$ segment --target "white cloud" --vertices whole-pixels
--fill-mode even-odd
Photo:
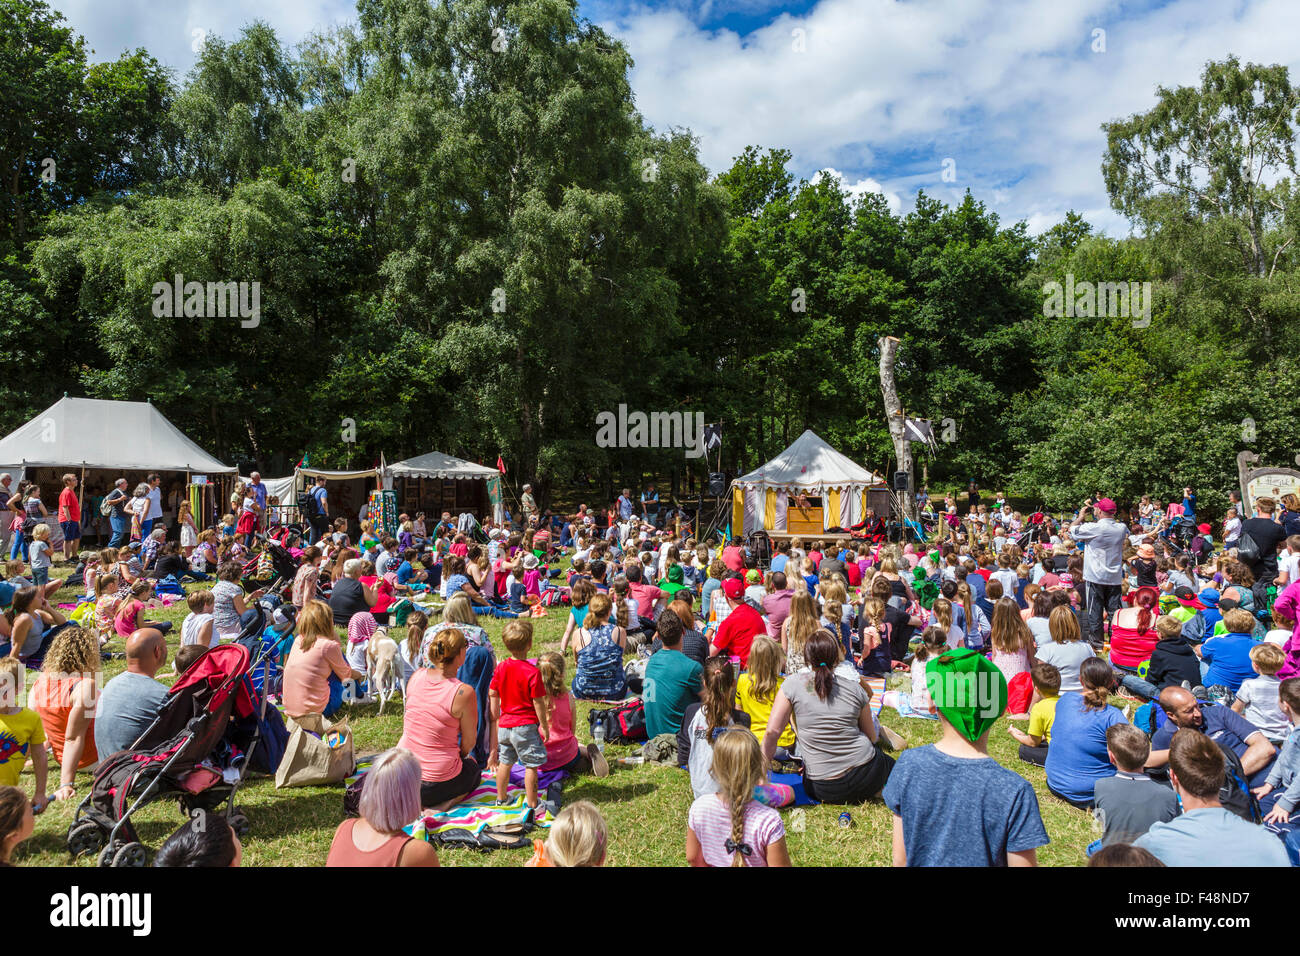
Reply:
[[[1038,230],[1061,220],[1072,207],[1112,234],[1127,234],[1128,223],[1109,208],[1100,169],[1106,142],[1100,124],[1152,107],[1157,86],[1195,85],[1205,62],[1235,53],[1244,61],[1288,64],[1300,79],[1300,57],[1292,40],[1300,26],[1300,5],[1286,0],[1262,0],[1226,5],[1210,0],[1184,0],[1134,14],[1107,0],[945,0],[906,4],[883,0],[824,0],[802,17],[779,16],[750,35],[700,29],[684,12],[670,10],[632,12],[604,25],[628,44],[636,63],[632,79],[639,108],[655,126],[687,125],[700,136],[702,158],[713,171],[724,170],[747,145],[790,148],[796,176],[833,166],[846,181],[873,181],[911,204],[917,188],[947,201],[959,200],[967,188],[1007,220],[1025,218]],[[798,26],[806,32],[806,53],[793,51],[790,32]],[[1106,53],[1092,53],[1093,29],[1106,29]],[[956,162],[957,180],[943,181],[942,160],[951,157]]]
[[[831,167],[827,167],[809,176],[809,182],[815,185],[825,175],[837,180],[839,186],[855,200],[868,193],[877,193],[884,197],[891,212],[897,214],[902,211],[903,201],[897,192],[885,189],[877,180],[867,177],[852,183],[847,182],[843,173]]]

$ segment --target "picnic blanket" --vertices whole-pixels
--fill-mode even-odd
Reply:
[[[523,822],[525,793],[520,770],[519,783],[513,781],[507,786],[507,804],[497,804],[495,773],[484,772],[479,786],[460,804],[442,813],[426,815],[404,829],[406,833],[416,838],[428,840],[429,834],[452,829],[465,829],[477,835],[486,827]],[[350,786],[372,765],[375,754],[360,757],[353,775],[345,779],[344,786]],[[561,770],[540,775],[539,792],[544,794],[550,785],[566,776]],[[536,827],[549,828],[553,819],[546,810],[544,799],[532,821]]]
[[[404,830],[413,837],[428,840],[430,834],[453,829],[465,829],[477,835],[487,827],[523,822],[525,815],[525,794],[523,788],[512,784],[508,786],[506,804],[497,804],[495,774],[484,772],[480,787],[472,791],[465,801],[445,812],[426,815]],[[541,828],[549,828],[553,820],[542,802],[533,818],[534,825]]]
[[[882,676],[866,678],[867,682],[871,688],[872,692],[870,703],[871,712],[878,717],[881,711],[882,705],[882,699],[886,686],[886,678]]]

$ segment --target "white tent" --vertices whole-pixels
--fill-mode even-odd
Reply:
[[[495,468],[477,464],[435,451],[397,462],[387,467],[386,476],[390,479],[415,479],[426,478],[448,480],[481,480],[485,482],[493,520],[501,524],[504,520],[504,511],[500,490],[500,474]]]
[[[821,499],[821,528],[804,530],[824,530],[836,526],[847,528],[860,521],[865,510],[867,490],[884,487],[883,479],[839,453],[811,430],[805,430],[792,444],[767,463],[733,482],[733,529],[740,529],[744,535],[756,530],[787,532],[789,496],[801,494]]]
[[[196,445],[149,403],[85,399],[65,397],[0,441],[0,467],[18,476],[24,469],[74,467],[120,471],[171,471],[207,475],[235,473],[236,469],[225,465]]]

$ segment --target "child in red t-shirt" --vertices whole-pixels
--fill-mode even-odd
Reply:
[[[510,620],[503,629],[503,643],[511,656],[497,666],[489,686],[491,713],[498,725],[498,763],[496,777],[498,802],[504,804],[511,769],[517,762],[525,766],[525,794],[529,823],[538,806],[539,769],[548,761],[544,739],[549,736],[545,690],[538,667],[526,658],[533,642],[532,623],[526,620]]]

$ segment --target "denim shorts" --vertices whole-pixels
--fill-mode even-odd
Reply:
[[[60,527],[65,540],[79,540],[82,536],[80,525],[79,521],[65,521],[60,523]]]
[[[537,769],[543,766],[547,760],[547,752],[537,724],[529,724],[513,727],[498,727],[499,762],[506,766],[521,764],[526,768]]]

